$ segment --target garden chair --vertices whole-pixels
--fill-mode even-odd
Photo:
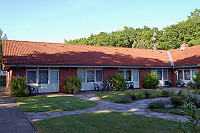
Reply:
[[[168,81],[165,81],[165,88],[167,85],[168,89],[170,87],[172,87],[172,83],[169,79]]]
[[[129,89],[134,89],[134,83],[132,82],[128,82],[127,87]]]
[[[32,86],[28,85],[29,94],[30,96],[35,95],[38,93],[38,87],[36,86]]]
[[[185,87],[185,83],[181,80],[177,80],[177,86]]]
[[[99,85],[94,83],[94,88],[95,92],[97,89],[99,92],[100,88]]]

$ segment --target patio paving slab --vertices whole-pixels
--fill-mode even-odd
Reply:
[[[5,133],[34,133],[36,132],[33,126],[30,122],[26,117],[25,115],[21,110],[17,104],[12,98],[9,93],[9,92],[6,91],[6,89],[1,87],[0,90],[0,132]]]
[[[147,116],[150,117],[162,118],[168,120],[179,121],[184,121],[184,122],[188,120],[186,116],[174,115],[175,114],[164,113],[154,112],[147,109],[146,109],[149,103],[155,101],[162,100],[166,100],[170,98],[162,98],[164,97],[158,98],[154,98],[137,100],[132,103],[127,104],[115,103],[103,100],[97,97],[96,97],[94,93],[82,93],[84,94],[74,95],[73,96],[89,100],[100,104],[98,106],[86,109],[70,111],[64,111],[49,113],[44,113],[36,112],[32,113],[26,112],[26,113],[32,121],[36,121],[50,118],[52,117],[69,115],[78,114],[88,113],[92,112],[101,111],[114,111],[118,112],[129,113]],[[53,115],[48,115],[50,114],[55,114]]]

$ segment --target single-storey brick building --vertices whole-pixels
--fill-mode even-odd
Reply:
[[[174,86],[177,79],[180,79],[187,83],[193,79],[195,71],[200,71],[200,46],[196,46],[190,47],[186,44],[182,44],[180,49],[168,50],[170,51],[164,50],[140,49],[136,48],[109,47],[101,46],[81,45],[56,43],[34,42],[25,41],[5,40],[4,39],[2,47],[2,70],[7,72],[7,89],[10,89],[10,85],[11,77],[15,78],[19,76],[26,76],[26,82],[31,85],[38,86],[40,93],[47,92],[64,92],[64,86],[66,83],[67,75],[71,76],[75,76],[79,75],[82,79],[82,90],[93,90],[94,88],[93,83],[101,84],[103,80],[108,80],[115,72],[122,73],[128,82],[134,82],[134,88],[142,88],[142,81],[145,73],[151,73],[155,72],[158,74],[160,82],[159,86],[164,86],[165,81],[171,80]]]

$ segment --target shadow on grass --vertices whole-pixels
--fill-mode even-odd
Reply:
[[[83,109],[96,106],[98,104],[96,103],[88,100],[77,98],[78,97],[68,96],[42,96],[38,97],[18,97],[14,98],[22,109],[23,111],[28,112],[46,112],[63,111],[68,111],[72,110]]]

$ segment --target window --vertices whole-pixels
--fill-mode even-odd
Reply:
[[[96,81],[102,81],[103,79],[103,70],[96,70]]]
[[[179,80],[183,80],[183,71],[182,70],[178,70],[178,78]]]
[[[167,70],[163,70],[163,80],[168,80],[168,76],[167,73],[168,75]]]
[[[190,80],[190,70],[184,70],[184,74],[185,80]]]
[[[154,72],[157,73],[155,69],[152,69],[151,71],[152,75]]]
[[[126,70],[126,81],[131,81],[131,70]]]
[[[39,84],[48,84],[48,70],[39,70]]]
[[[195,70],[192,70],[192,77],[195,77],[195,73],[199,71],[197,69],[193,69]]]
[[[152,69],[151,72],[153,75],[154,71],[158,76],[160,81],[161,80],[168,80],[168,69]]]
[[[133,81],[138,81],[138,71],[133,70]]]
[[[50,83],[58,83],[58,71],[50,71]]]
[[[85,82],[85,70],[78,70],[78,75],[82,80],[82,82]]]
[[[124,71],[122,70],[118,70],[118,73],[120,73],[124,75]]]
[[[87,82],[94,82],[94,70],[87,70]]]
[[[159,78],[159,80],[162,80],[162,70],[157,70],[157,74]]]
[[[27,84],[32,84],[36,83],[36,71],[27,71]]]

